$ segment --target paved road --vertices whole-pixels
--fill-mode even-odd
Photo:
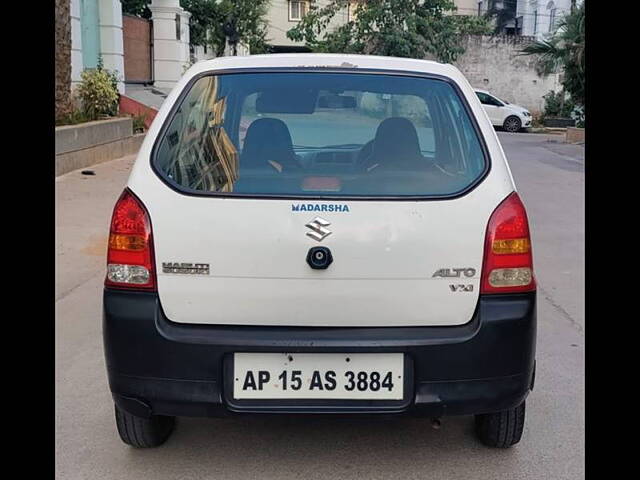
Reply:
[[[536,386],[527,403],[527,421],[521,444],[507,451],[485,449],[472,438],[472,417],[446,418],[440,430],[433,430],[427,420],[402,418],[369,423],[355,420],[270,418],[236,419],[181,419],[173,436],[163,447],[153,450],[135,450],[122,445],[115,430],[112,404],[107,385],[101,339],[101,292],[106,234],[111,209],[124,184],[133,158],[129,157],[95,167],[96,176],[83,176],[77,171],[57,179],[56,382],[56,474],[59,479],[299,479],[509,479],[577,479],[584,478],[584,147],[561,144],[555,136],[499,133],[521,195],[528,208],[534,240],[534,257],[539,283],[538,368]]]

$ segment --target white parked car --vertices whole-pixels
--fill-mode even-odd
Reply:
[[[175,416],[221,416],[235,413],[270,414],[411,414],[436,419],[448,415],[475,415],[476,434],[485,445],[506,448],[520,441],[523,430],[526,398],[535,383],[536,294],[528,220],[495,132],[471,86],[455,67],[429,61],[357,55],[282,54],[245,57],[223,57],[193,65],[170,93],[146,135],[126,187],[115,206],[111,223],[104,295],[103,331],[107,370],[121,440],[138,448],[161,445],[173,430]]]
[[[492,124],[495,126],[503,127],[507,132],[519,132],[521,129],[530,127],[532,122],[532,117],[529,111],[525,108],[502,100],[486,91],[477,89],[475,91],[483,106]]]

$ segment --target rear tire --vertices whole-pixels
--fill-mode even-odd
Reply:
[[[164,443],[168,438],[172,432],[175,424],[175,417],[154,415],[147,419],[133,415],[121,409],[116,404],[115,409],[116,424],[118,432],[122,441],[127,444],[137,448],[149,448],[156,447]]]
[[[522,123],[520,119],[516,116],[510,116],[505,119],[503,124],[503,128],[507,131],[512,133],[516,133],[520,131],[522,127]]]
[[[499,448],[508,448],[518,443],[522,436],[525,418],[525,403],[524,401],[515,408],[494,413],[477,415],[475,417],[476,435],[483,444],[490,447]]]

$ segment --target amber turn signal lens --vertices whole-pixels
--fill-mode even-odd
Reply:
[[[494,240],[492,244],[492,249],[493,253],[498,254],[522,254],[530,252],[530,242],[528,238],[518,238],[516,239],[506,239]]]
[[[139,235],[133,235],[111,234],[109,238],[109,248],[116,250],[135,251],[140,251],[146,249],[146,242],[144,237]]]

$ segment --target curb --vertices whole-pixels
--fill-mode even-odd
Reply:
[[[145,133],[137,134],[111,142],[98,145],[57,155],[55,158],[55,176],[57,177],[72,171],[88,167],[129,155],[137,153],[141,147]]]

